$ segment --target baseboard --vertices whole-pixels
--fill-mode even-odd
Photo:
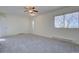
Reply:
[[[52,38],[51,37],[39,34],[35,33],[30,33],[32,34],[44,37],[48,38]]]
[[[79,46],[79,42],[76,41],[69,38],[66,38],[54,36],[48,36],[35,33],[33,33],[31,34],[42,36],[48,38],[52,38],[50,39],[55,38],[63,41],[70,42],[76,44],[78,44]]]
[[[66,38],[58,37],[50,37],[53,38],[65,41],[72,42],[72,40]]]
[[[18,34],[14,34],[2,36],[0,38],[9,37],[18,35],[29,34],[31,33],[16,33]]]
[[[69,42],[76,44],[78,44],[79,46],[79,42],[76,41],[69,38],[58,37],[54,36],[50,38],[55,38],[61,40]]]

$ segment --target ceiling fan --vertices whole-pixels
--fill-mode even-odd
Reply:
[[[38,12],[38,11],[35,6],[28,6],[23,8],[25,8],[25,11],[23,12],[26,12],[30,14],[31,16],[35,16]]]

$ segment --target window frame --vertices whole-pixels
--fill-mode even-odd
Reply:
[[[73,11],[71,12],[70,12],[59,14],[54,16],[54,26],[56,29],[55,23],[55,18],[56,16],[60,16],[63,15],[64,17],[64,25],[65,23],[65,16],[66,14],[70,14],[77,13],[78,12],[79,15],[79,13],[79,11]],[[60,27],[62,26],[58,27],[59,28],[67,28],[71,29],[69,27],[65,27],[65,24],[64,27]],[[78,14],[78,29],[79,27],[79,16]],[[73,26],[73,28],[74,28],[74,27]]]

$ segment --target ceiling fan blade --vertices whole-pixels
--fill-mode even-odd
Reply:
[[[27,12],[27,10],[23,11],[26,12]]]
[[[32,8],[33,9],[35,9],[34,5]]]
[[[33,10],[35,12],[39,12],[37,10]]]

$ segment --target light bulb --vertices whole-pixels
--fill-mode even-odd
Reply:
[[[27,11],[30,12],[34,12],[31,10]]]

